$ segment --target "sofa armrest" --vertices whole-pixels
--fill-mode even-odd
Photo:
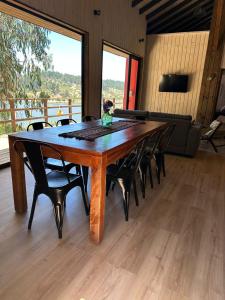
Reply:
[[[198,149],[200,142],[201,130],[201,126],[197,125],[194,125],[190,128],[187,139],[187,143],[185,151],[185,154],[192,157],[195,155]]]

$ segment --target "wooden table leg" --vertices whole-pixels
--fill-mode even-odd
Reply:
[[[106,158],[102,157],[97,161],[96,162],[96,167],[92,167],[91,174],[91,194],[90,217],[90,234],[91,238],[96,244],[100,243],[103,237],[104,229],[105,202],[106,186]]]
[[[11,170],[11,174],[13,189],[14,200],[14,204],[16,212],[20,213],[24,213],[27,209],[26,185],[25,182],[24,163],[18,155],[14,148],[14,144],[15,140],[13,137],[9,137],[9,148],[10,154]]]

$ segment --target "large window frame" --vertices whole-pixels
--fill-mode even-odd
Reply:
[[[138,61],[138,66],[137,79],[135,95],[135,108],[136,110],[139,106],[140,96],[140,89],[141,75],[143,62],[143,58],[137,55],[119,47],[105,40],[103,40],[102,43],[102,74],[103,72],[103,51],[107,51],[113,54],[123,56],[124,53],[124,57],[128,58],[128,70],[127,87],[126,85],[126,81],[124,87],[126,94],[125,105],[124,109],[129,109],[130,86],[131,76],[131,63],[132,59],[133,59]],[[102,98],[102,86],[103,78],[101,78],[101,100]],[[100,115],[102,111],[102,106],[100,109]]]
[[[89,37],[88,33],[82,30],[75,28],[71,25],[53,17],[36,10],[29,6],[23,4],[18,1],[11,1],[3,0],[0,4],[0,12],[2,12],[12,16],[45,28],[47,29],[71,38],[77,40],[81,42],[81,119],[85,115],[87,110],[88,92],[88,76],[84,76],[88,73],[88,44]]]

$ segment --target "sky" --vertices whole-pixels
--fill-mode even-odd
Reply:
[[[52,56],[53,60],[54,70],[62,73],[66,73],[74,75],[81,75],[81,42],[60,34],[54,32],[50,32],[49,37],[51,41],[49,52]],[[125,80],[125,73],[126,59],[117,55],[112,54],[108,52],[104,51],[103,54],[103,79],[109,79],[123,81]]]

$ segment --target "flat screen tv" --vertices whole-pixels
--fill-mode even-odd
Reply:
[[[188,75],[183,75],[169,74],[165,74],[167,75],[162,75],[162,77],[159,86],[159,92],[171,92],[182,93],[186,93],[188,88]]]

